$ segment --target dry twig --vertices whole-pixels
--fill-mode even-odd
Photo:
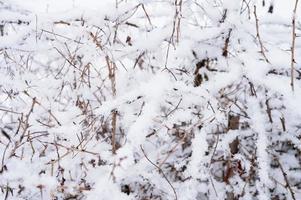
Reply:
[[[295,56],[295,48],[296,32],[296,13],[298,5],[298,0],[295,1],[294,11],[293,9],[292,26],[292,36],[291,53],[291,81],[290,86],[291,84],[292,91],[294,91],[294,72]]]
[[[289,190],[290,193],[293,200],[296,200],[295,194],[290,185],[288,179],[286,172],[284,170],[282,165],[277,157],[275,155],[275,160],[276,160],[279,166],[284,178],[286,185],[285,183],[284,187]]]
[[[175,200],[179,199],[177,198],[177,194],[175,189],[174,187],[168,179],[160,167],[150,160],[146,154],[143,148],[142,149],[142,145],[140,145],[140,147],[145,157],[152,165],[158,169],[159,173],[160,173],[162,174],[164,178],[168,183],[172,189],[175,196]]]
[[[109,78],[111,81],[111,87],[113,95],[114,98],[116,95],[116,84],[115,75],[116,67],[115,63],[110,60],[108,56],[106,56],[106,60],[109,73]],[[112,151],[114,155],[116,152],[116,126],[117,116],[117,112],[115,109],[112,113],[112,135],[111,137]]]
[[[267,63],[270,63],[268,59],[265,54],[265,49],[263,44],[261,38],[259,31],[259,21],[257,16],[256,7],[255,5],[254,7],[254,14],[256,25],[256,38],[257,38],[260,45],[260,47],[261,51],[260,51],[264,58]]]

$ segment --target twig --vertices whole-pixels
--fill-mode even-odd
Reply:
[[[21,116],[22,113],[17,112],[3,108],[0,108],[0,112],[1,111],[17,114],[20,114]]]
[[[217,137],[213,152],[211,157],[209,167],[208,166],[209,170],[213,162],[213,159],[215,152],[216,154],[216,150],[219,142],[219,134],[217,134]]]
[[[35,23],[36,21],[35,26],[35,40],[37,44],[38,38],[38,18],[36,14],[35,16]]]
[[[230,27],[228,34],[228,35],[225,41],[222,53],[223,56],[226,57],[228,56],[228,49],[230,41],[230,38],[232,30]]]
[[[254,6],[254,13],[256,25],[256,36],[260,45],[261,53],[262,54],[264,58],[267,63],[270,63],[265,54],[264,48],[265,49],[262,42],[259,32],[259,25],[258,21],[259,22],[256,11],[256,6]]]
[[[250,19],[250,8],[249,3],[250,5],[251,0],[249,0],[247,3],[246,0],[243,0],[243,2],[246,6],[247,7],[243,8],[243,4],[242,4],[240,13],[241,15],[244,11],[245,12],[246,9],[248,12],[248,19]]]
[[[178,109],[181,102],[182,102],[182,98],[181,98],[175,108],[170,111],[169,112],[166,116],[167,117],[171,114],[176,110]]]
[[[145,157],[152,165],[158,169],[159,173],[160,173],[162,174],[164,178],[168,183],[172,189],[175,196],[175,200],[179,199],[177,198],[177,194],[175,189],[164,173],[161,168],[150,160],[147,156],[143,148],[142,149],[142,145],[140,145],[140,147]]]
[[[296,31],[296,12],[298,4],[298,0],[295,1],[294,11],[293,9],[292,26],[292,37],[291,54],[291,81],[290,86],[291,84],[292,91],[294,91],[294,72],[295,56],[295,47]]]
[[[70,38],[56,33],[49,31],[48,31],[44,29],[42,29],[42,32],[46,32],[46,33],[61,37],[62,38],[69,40],[70,40],[79,44],[85,44],[81,42]]]
[[[116,68],[116,64],[112,61],[110,60],[109,56],[107,56],[105,57],[109,73],[109,78],[111,81],[111,88],[113,97],[117,96],[116,95],[116,81],[115,77],[116,73],[115,74]],[[115,109],[112,113],[112,135],[111,139],[112,151],[114,155],[116,152],[116,126],[117,116],[117,112]]]
[[[279,159],[275,156],[275,158],[277,162],[279,165],[281,171],[283,175],[284,179],[286,183],[285,188],[287,188],[291,194],[292,199],[295,200],[296,200],[295,195],[295,194],[292,189],[290,185],[288,180],[287,175],[284,170],[281,163],[280,163]]]
[[[1,165],[0,174],[4,171],[5,167],[4,165],[5,155],[7,150],[9,146],[9,143],[8,143],[5,148],[3,152],[2,160],[1,161]]]
[[[163,160],[158,167],[161,168],[162,166],[167,160],[171,155],[174,151],[175,153],[175,151],[180,144],[182,144],[182,142],[186,139],[187,135],[187,133],[185,132],[183,137],[181,138],[179,142],[178,142],[173,146],[171,150],[169,150],[167,155],[166,156]]]
[[[147,18],[150,25],[153,26],[151,22],[150,18],[145,8],[144,4],[141,4],[141,6]]]
[[[166,53],[165,60],[164,69],[162,70],[166,70],[170,73],[171,73],[175,80],[177,81],[177,79],[173,72],[167,67],[169,55],[170,47],[171,43],[175,48],[174,40],[175,32],[176,34],[176,43],[179,43],[180,25],[180,17],[182,6],[182,0],[180,0],[180,2],[177,1],[179,0],[175,0],[175,13],[173,21],[173,24],[172,33],[168,41],[168,45]]]
[[[116,126],[117,116],[117,112],[115,109],[112,113],[112,150],[113,154],[116,154]]]
[[[136,58],[133,68],[137,67],[136,66],[139,62],[141,58],[145,55],[146,51],[144,51]]]
[[[180,30],[181,22],[181,15],[180,17],[182,10],[182,0],[180,0],[180,1],[177,6],[177,0],[176,2],[176,6],[180,7],[179,8],[177,11],[178,15],[177,16],[177,28],[176,32],[177,32],[176,38],[176,42],[179,43]]]
[[[218,194],[215,186],[211,175],[210,173],[210,181],[215,193],[216,197],[218,197]]]
[[[24,126],[25,126],[22,134],[20,138],[20,142],[22,142],[23,138],[29,127],[29,120],[30,116],[33,112],[34,107],[36,103],[36,98],[34,98],[36,97],[32,98],[32,104],[30,109],[28,113],[25,117],[26,117],[24,121],[23,120]]]

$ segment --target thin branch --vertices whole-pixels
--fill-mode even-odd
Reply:
[[[50,109],[49,110],[45,107],[38,101],[36,97],[32,97],[27,91],[23,91],[23,93],[29,97],[33,100],[34,100],[35,104],[39,105],[40,106],[49,113],[49,114],[56,122],[59,126],[63,126],[62,125],[55,115],[52,113]]]
[[[109,78],[111,82],[111,88],[113,97],[115,98],[116,94],[116,78],[115,80],[116,74],[116,64],[112,61],[110,60],[109,56],[107,56],[105,57],[109,73]],[[111,139],[112,151],[113,154],[116,154],[116,136],[117,112],[115,109],[112,113],[112,133]]]
[[[256,6],[254,6],[254,14],[256,25],[256,36],[260,45],[261,53],[262,54],[264,58],[267,63],[270,63],[265,54],[265,50],[263,49],[265,49],[262,42],[259,32],[259,22],[256,11]]]
[[[179,145],[183,143],[187,136],[187,133],[185,132],[183,137],[173,146],[171,150],[168,151],[168,153],[158,167],[161,168],[162,166],[167,160],[171,155],[174,151],[175,153],[175,151]]]
[[[286,188],[288,189],[290,193],[293,200],[296,200],[295,194],[290,185],[288,179],[287,175],[284,170],[282,165],[277,157],[275,157],[276,160],[279,165],[281,171],[283,175],[285,182],[286,182],[285,187]]]
[[[0,108],[0,111],[12,113],[16,114],[20,114],[21,116],[22,113],[17,112],[3,108]]]
[[[1,172],[2,174],[5,169],[5,163],[4,165],[5,155],[7,150],[9,146],[9,143],[8,143],[5,148],[3,152],[1,163],[0,175],[1,174]]]
[[[296,13],[298,4],[298,0],[295,1],[294,11],[293,9],[292,26],[292,36],[291,53],[291,81],[290,86],[291,84],[292,91],[294,91],[294,72],[295,56],[295,48],[296,32]]]
[[[179,108],[180,103],[182,102],[182,97],[177,104],[175,108],[168,112],[169,113],[165,116],[168,117],[170,115]]]
[[[160,173],[162,174],[164,178],[168,183],[172,189],[175,196],[175,200],[179,199],[177,198],[177,194],[175,189],[164,173],[161,168],[149,159],[144,150],[142,147],[142,145],[140,145],[140,147],[145,157],[148,161],[149,162],[155,167],[158,169],[159,173]]]
[[[113,154],[116,154],[116,132],[117,112],[115,109],[112,113],[112,140],[111,138],[112,144],[112,150]]]
[[[145,8],[144,4],[141,4],[141,6],[145,14],[150,25],[153,26],[149,16]]]
[[[81,42],[77,40],[75,40],[73,39],[59,34],[49,31],[48,31],[44,29],[42,29],[42,32],[47,32],[45,33],[51,34],[55,36],[58,36],[65,39],[70,40],[76,43],[81,44],[85,44]]]

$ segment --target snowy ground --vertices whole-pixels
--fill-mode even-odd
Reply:
[[[230,199],[301,199],[301,65],[301,1],[294,12],[295,1],[264,0],[178,0],[172,1],[130,0],[61,0],[0,0],[0,198],[5,199],[85,199],[89,200],[158,199],[201,200]],[[291,22],[294,16],[296,25]]]

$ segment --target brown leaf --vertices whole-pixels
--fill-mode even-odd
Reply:
[[[237,136],[236,139],[232,141],[229,145],[230,151],[232,155],[238,153],[239,149],[238,146],[239,148],[239,140]]]
[[[240,116],[229,115],[228,120],[228,130],[235,130],[239,129],[239,124]]]

